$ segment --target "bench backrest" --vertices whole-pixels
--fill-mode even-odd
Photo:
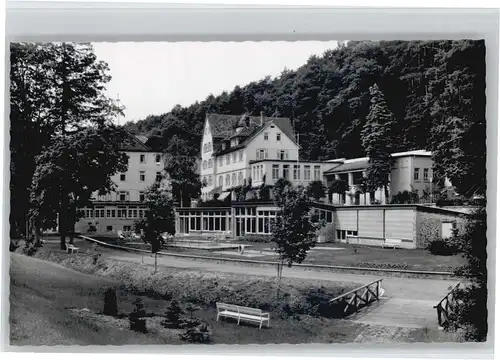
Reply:
[[[385,243],[392,244],[400,244],[402,242],[401,239],[385,239]]]
[[[216,303],[217,309],[220,310],[226,310],[251,315],[260,315],[264,312],[262,310],[254,308],[246,307],[230,304],[220,303]]]

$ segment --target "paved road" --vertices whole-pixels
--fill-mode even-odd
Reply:
[[[433,308],[456,282],[451,280],[418,279],[408,278],[384,277],[382,285],[385,291],[384,298],[380,304],[370,307],[351,320],[371,325],[394,326],[413,328],[437,327],[437,319],[436,310]],[[158,266],[194,269],[207,271],[272,277],[276,276],[276,270],[269,267],[257,267],[228,263],[220,263],[204,262],[167,256],[158,256]],[[351,282],[365,284],[380,278],[380,276],[310,271],[298,268],[285,268],[282,276],[293,278],[327,280]],[[138,254],[114,252],[109,254],[109,259],[121,261],[150,264],[154,264],[154,259],[149,255],[142,256]]]
[[[153,340],[141,334],[121,331],[113,327],[99,328],[93,323],[88,322],[71,314],[67,309],[71,307],[79,308],[102,309],[102,293],[107,286],[113,284],[110,280],[83,274],[50,262],[17,254],[11,252],[10,279],[10,344],[14,346],[33,345],[121,345],[139,343],[153,343]]]

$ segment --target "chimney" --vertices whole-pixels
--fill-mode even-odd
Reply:
[[[261,111],[260,114],[260,126],[263,126],[263,111]]]

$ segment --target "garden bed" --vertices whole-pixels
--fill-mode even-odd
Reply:
[[[121,284],[122,289],[138,294],[161,299],[177,299],[181,302],[189,302],[215,308],[215,302],[235,303],[239,305],[259,308],[263,310],[270,311],[279,316],[290,316],[296,314],[320,315],[324,308],[319,305],[327,303],[331,299],[363,284],[326,281],[283,278],[280,287],[281,298],[276,300],[277,284],[276,278],[220,273],[209,273],[201,271],[179,269],[175,268],[160,268],[156,274],[152,274],[152,267],[147,265],[133,264],[107,259],[100,259],[96,265],[93,264],[93,257],[86,253],[77,254],[73,255],[42,248],[34,256],[44,259],[49,260],[85,273],[101,276],[118,280]]]

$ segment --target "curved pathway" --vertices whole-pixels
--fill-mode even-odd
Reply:
[[[437,316],[436,311],[433,307],[445,296],[449,288],[455,285],[457,281],[451,280],[420,279],[410,278],[384,277],[382,286],[385,290],[385,295],[379,304],[372,305],[350,319],[354,321],[371,325],[392,326],[412,328],[437,327]],[[158,266],[163,267],[169,267],[193,269],[211,272],[220,272],[247,275],[276,277],[276,269],[268,267],[247,266],[243,264],[205,262],[168,256],[158,256]],[[292,267],[283,269],[283,277],[306,279],[314,279],[351,282],[365,284],[380,278],[380,276],[312,271]],[[108,258],[113,260],[154,265],[154,258],[149,254],[144,255],[114,251]]]

